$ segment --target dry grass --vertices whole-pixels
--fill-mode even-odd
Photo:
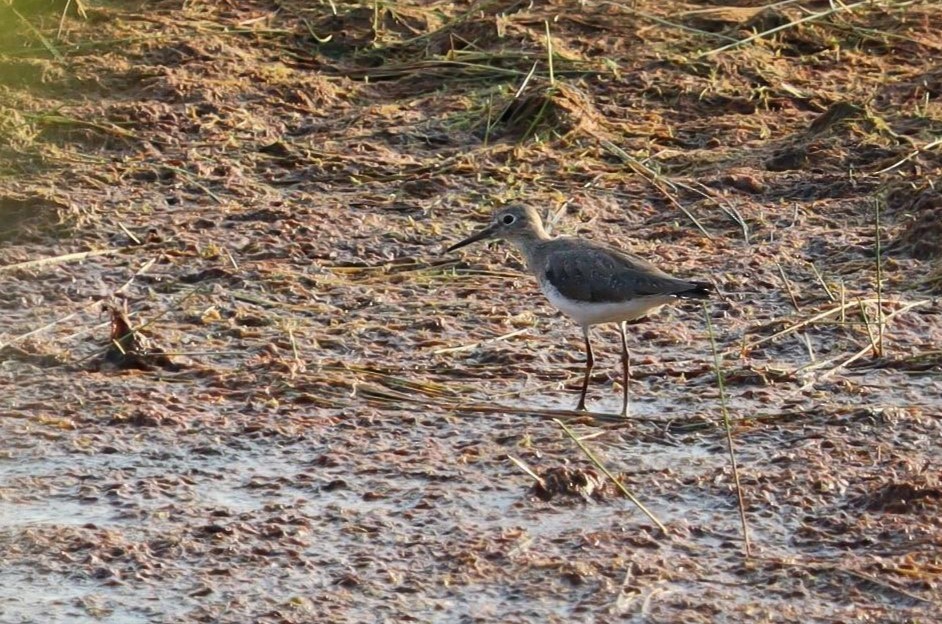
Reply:
[[[782,518],[815,514],[795,492],[760,492],[787,457],[768,463],[784,444],[811,445],[819,431],[850,419],[842,406],[856,401],[893,404],[894,387],[907,387],[907,401],[930,402],[931,376],[939,372],[939,188],[942,165],[942,75],[937,66],[942,19],[936,2],[783,3],[727,7],[645,2],[380,2],[102,3],[21,3],[0,32],[0,298],[6,309],[0,344],[19,391],[37,393],[34,405],[53,399],[46,386],[66,387],[109,342],[97,303],[124,298],[136,327],[153,333],[184,370],[164,376],[222,412],[262,405],[274,419],[297,418],[326,437],[359,425],[380,436],[391,423],[442,421],[494,438],[495,418],[521,415],[519,429],[554,418],[597,428],[602,443],[721,435],[712,422],[720,396],[712,380],[723,362],[732,436],[754,436],[754,453],[743,471],[744,505],[757,524],[754,547],[761,551],[765,504],[782,496]],[[702,275],[716,282],[717,370],[710,366],[706,329],[696,315],[669,311],[636,331],[638,392],[657,400],[629,425],[604,412],[587,415],[554,408],[579,377],[578,332],[551,314],[514,257],[499,247],[442,259],[437,253],[501,202],[529,201],[551,218],[556,233],[589,235],[623,245],[684,275]],[[885,614],[898,595],[939,596],[901,564],[872,568],[869,550],[841,569],[816,560],[793,566],[880,584],[892,597],[869,605]],[[685,477],[666,473],[631,485],[646,502]],[[761,581],[792,568],[766,562],[751,570]],[[91,397],[84,410],[113,410],[114,394]],[[722,491],[729,485],[700,475],[683,485]],[[893,546],[921,557],[920,541]],[[862,545],[875,529],[853,525]],[[918,453],[902,438],[893,454]]]

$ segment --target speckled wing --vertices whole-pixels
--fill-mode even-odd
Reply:
[[[681,296],[702,297],[708,295],[709,285],[674,278],[647,261],[634,255],[602,245],[582,240],[556,239],[548,242],[544,250],[546,271],[542,277],[567,298],[575,301],[593,303],[607,303],[622,302],[637,298],[653,296]]]

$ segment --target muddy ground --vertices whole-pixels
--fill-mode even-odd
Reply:
[[[0,11],[0,622],[935,622],[942,607],[942,418],[942,200],[937,186],[942,165],[942,13],[937,2],[781,3],[535,2],[125,2],[14,0]],[[612,420],[620,399],[617,334],[598,328],[590,416],[572,415],[582,371],[581,332],[547,306],[514,252],[498,244],[440,256],[441,249],[483,224],[494,206],[517,201],[537,206],[557,233],[587,235],[626,247],[683,276],[711,280],[720,291],[710,304],[668,308],[633,328],[632,419]],[[628,500],[552,418],[560,418],[666,528],[664,532]],[[728,407],[752,552],[747,558],[722,416]],[[705,313],[714,329],[726,394],[718,386]]]

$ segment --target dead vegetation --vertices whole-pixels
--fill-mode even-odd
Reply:
[[[484,588],[505,621],[634,614],[670,621],[741,621],[742,611],[813,621],[932,614],[938,607],[938,483],[933,481],[940,367],[942,77],[937,63],[942,17],[934,1],[697,3],[512,1],[131,3],[14,0],[0,5],[0,386],[5,386],[3,434],[14,454],[127,457],[223,457],[225,468],[170,467],[171,474],[98,484],[99,464],[49,491],[61,501],[109,501],[143,522],[144,542],[120,528],[11,529],[1,535],[12,570],[64,548],[76,561],[50,564],[51,576],[114,584],[118,604],[141,602],[131,578],[141,569],[176,590],[192,578],[184,616],[211,621],[226,608],[240,617],[309,622],[315,607],[284,594],[229,601],[247,590],[239,576],[287,559],[285,592],[303,593],[315,568],[338,596],[317,614],[340,622],[404,612],[388,595],[423,597],[417,617],[455,615],[448,589]],[[548,402],[579,382],[578,331],[551,315],[514,257],[498,246],[459,258],[438,255],[496,203],[522,200],[538,206],[555,232],[614,241],[681,274],[708,275],[722,292],[710,311],[719,349],[714,369],[702,314],[673,310],[634,330],[638,412],[630,427],[602,413],[577,415]],[[756,559],[744,564],[720,414],[719,368],[729,385],[730,434],[739,442],[744,505],[755,536]],[[559,417],[621,476],[606,482],[550,420]],[[242,469],[261,456],[284,472],[242,478],[230,455]],[[654,511],[648,518],[623,502],[626,484]],[[143,451],[116,424],[151,428]],[[272,496],[261,509],[231,510],[260,491]],[[238,493],[206,507],[204,485]],[[0,489],[30,501],[30,484],[17,481]],[[123,307],[103,321],[99,307],[117,296]],[[322,497],[317,510],[286,501]],[[239,572],[210,584],[220,565]],[[707,591],[663,593],[664,584]]]

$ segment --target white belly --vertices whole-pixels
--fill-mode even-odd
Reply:
[[[673,296],[661,295],[639,297],[623,302],[595,303],[574,301],[566,298],[555,288],[547,282],[541,282],[540,286],[550,303],[564,314],[580,325],[585,326],[607,323],[637,320],[675,299]]]

